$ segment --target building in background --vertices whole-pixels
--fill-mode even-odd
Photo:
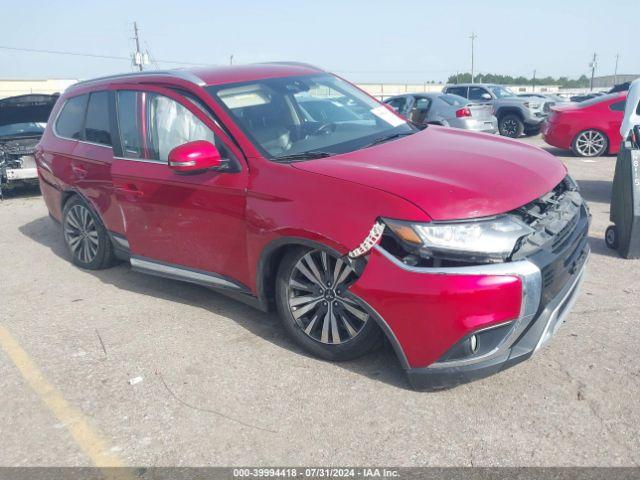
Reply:
[[[61,93],[67,88],[78,81],[78,79],[0,79],[0,99],[4,98],[33,93],[48,94]]]
[[[608,89],[612,87],[617,84],[634,81],[635,79],[640,78],[640,74],[620,74],[616,75],[610,75],[595,77],[593,83],[594,89]]]

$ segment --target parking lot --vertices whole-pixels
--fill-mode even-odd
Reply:
[[[42,197],[33,192],[13,192],[0,205],[0,268],[2,309],[0,313],[0,465],[11,465],[219,465],[578,466],[638,466],[640,462],[640,370],[639,353],[640,261],[622,260],[604,246],[603,235],[608,224],[609,201],[615,158],[582,159],[545,147],[560,157],[579,184],[593,215],[590,237],[592,256],[582,294],[554,341],[530,360],[500,374],[447,391],[432,393],[412,391],[389,346],[353,362],[330,364],[305,355],[287,339],[275,315],[268,315],[203,288],[132,272],[125,263],[104,271],[81,271],[69,262],[59,227],[48,216]],[[539,136],[522,141],[544,146]]]

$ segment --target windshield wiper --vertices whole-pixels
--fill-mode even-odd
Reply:
[[[287,162],[285,161],[307,160],[323,158],[335,155],[332,153],[320,151],[311,151],[309,152],[294,154],[279,156],[274,158],[275,161],[279,161]]]
[[[379,137],[370,143],[364,146],[363,148],[367,148],[392,140],[405,136],[413,134],[417,132],[403,132],[401,133],[397,133]]]

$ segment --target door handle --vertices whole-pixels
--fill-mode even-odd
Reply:
[[[82,178],[86,177],[87,173],[87,169],[84,166],[76,164],[71,164],[71,169],[74,175],[78,178]]]
[[[116,191],[129,196],[141,197],[144,195],[143,191],[139,190],[137,186],[134,184],[125,184],[127,185],[120,186],[116,186],[115,189]]]

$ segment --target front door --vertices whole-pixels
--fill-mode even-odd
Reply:
[[[134,266],[149,265],[170,276],[190,275],[194,278],[207,278],[206,273],[214,274],[220,278],[228,277],[245,285],[249,282],[246,255],[246,233],[245,210],[248,167],[241,153],[204,110],[188,99],[170,89],[133,86],[115,91],[118,123],[118,151],[112,170],[114,185]],[[168,154],[176,146],[196,140],[207,140],[216,145],[223,155],[231,159],[237,168],[232,172],[207,171],[188,175],[176,173],[168,167]]]

